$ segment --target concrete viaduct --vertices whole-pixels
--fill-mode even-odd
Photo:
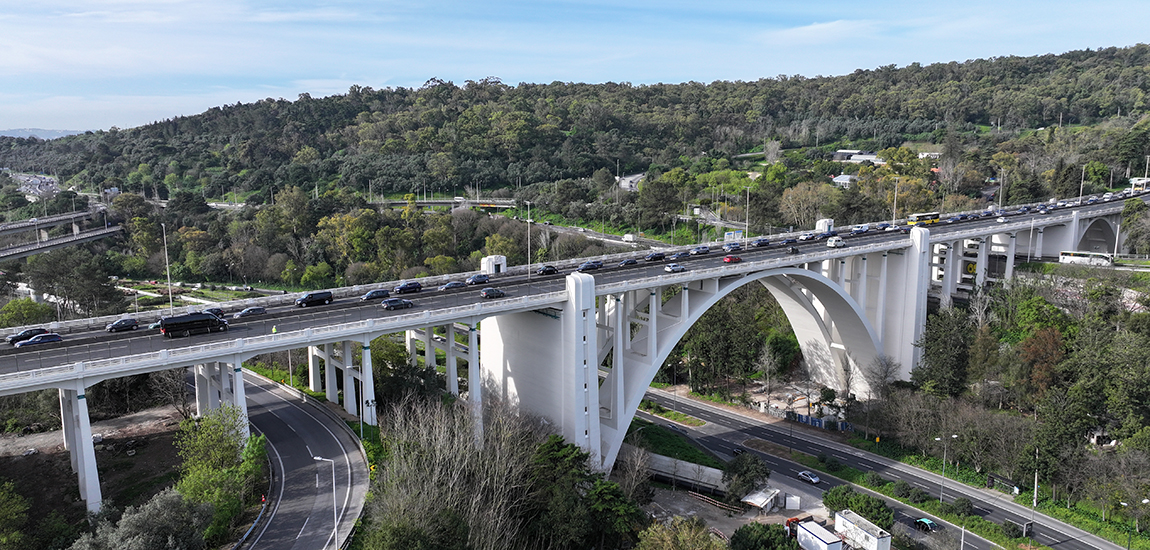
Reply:
[[[390,313],[377,305],[346,300],[374,288],[390,288],[394,283],[335,289],[336,304],[315,310],[292,310],[293,294],[221,305],[225,307],[268,306],[280,331],[238,327],[225,333],[170,340],[147,334],[104,343],[93,333],[115,317],[52,323],[50,330],[81,334],[50,350],[0,354],[0,395],[47,389],[58,389],[66,442],[89,510],[98,510],[101,498],[85,398],[86,389],[101,380],[180,367],[194,368],[197,407],[201,413],[226,401],[246,411],[242,362],[258,354],[307,347],[309,386],[374,425],[375,409],[361,405],[374,400],[370,342],[383,335],[404,334],[414,363],[421,343],[425,365],[440,367],[446,374],[448,392],[461,395],[460,381],[467,382],[466,401],[481,421],[484,398],[495,398],[548,419],[558,433],[591,453],[600,469],[611,468],[643,393],[684,333],[716,302],[744,284],[759,284],[771,292],[788,316],[816,383],[865,395],[868,369],[881,354],[901,364],[900,377],[906,378],[920,354],[914,343],[922,334],[930,293],[948,301],[952,295],[999,278],[1011,278],[1015,258],[1055,257],[1062,250],[1114,251],[1119,244],[1120,201],[1034,214],[914,227],[909,234],[874,231],[848,239],[846,248],[830,248],[821,242],[798,243],[802,251],[790,255],[785,246],[745,249],[742,263],[724,264],[716,254],[686,259],[687,272],[665,273],[661,261],[611,268],[636,252],[603,257],[604,270],[548,277],[533,276],[527,266],[507,267],[501,257],[485,257],[483,269],[509,297],[482,301],[471,287],[461,292],[425,292],[412,296],[418,308]],[[555,263],[566,272],[581,260]],[[435,350],[443,350],[447,363],[438,366]],[[425,289],[449,279],[426,278]],[[467,346],[456,345],[460,326]],[[992,270],[996,257],[1004,268]]]

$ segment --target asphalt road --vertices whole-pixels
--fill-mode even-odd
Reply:
[[[266,516],[251,534],[245,548],[277,550],[286,549],[313,550],[338,547],[333,526],[337,516],[339,541],[346,539],[360,514],[368,486],[368,472],[354,440],[334,419],[295,398],[272,383],[250,373],[244,373],[250,420],[258,432],[267,436],[269,457],[275,474]],[[315,460],[317,456],[334,462]],[[333,494],[333,467],[335,488]]]
[[[835,457],[844,464],[866,471],[876,471],[889,480],[903,480],[935,496],[939,495],[944,480],[941,476],[835,442],[819,438],[803,430],[795,430],[761,422],[752,418],[659,391],[651,391],[645,396],[664,406],[706,421],[708,425],[691,432],[702,445],[730,456],[736,444],[748,438],[757,438],[813,455],[824,454]],[[1034,519],[1034,536],[1036,541],[1055,550],[1120,550],[1120,546],[1039,513],[1032,514],[1030,508],[1016,504],[1006,495],[999,492],[972,488],[947,479],[942,495],[945,501],[950,502],[961,496],[972,501],[977,515],[999,524],[1007,520],[1021,525]],[[798,472],[805,468],[796,463],[760,453],[772,469],[771,484],[777,484],[780,477],[795,479]],[[924,515],[902,504],[896,515],[897,521],[906,522]],[[979,544],[987,542],[967,533],[966,544],[972,548],[989,548]],[[838,483],[823,477],[820,489],[828,489]]]

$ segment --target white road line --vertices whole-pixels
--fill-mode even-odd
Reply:
[[[306,517],[302,527],[300,531],[297,535],[296,539],[299,539],[302,535],[310,518],[310,516]]]

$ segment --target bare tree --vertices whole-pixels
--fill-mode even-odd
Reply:
[[[772,380],[780,373],[781,367],[768,346],[763,345],[755,364],[756,368],[766,385],[766,391],[769,401],[772,389]]]
[[[869,386],[884,401],[889,400],[892,383],[897,380],[902,368],[901,364],[888,355],[880,354],[864,369],[863,374],[864,378]]]
[[[782,150],[781,143],[777,140],[768,140],[764,145],[764,155],[766,164],[772,164],[776,162],[780,159]]]
[[[618,483],[624,494],[629,498],[641,504],[645,504],[651,501],[653,493],[650,483],[650,453],[638,443],[641,435],[631,434],[635,437],[629,436],[632,447],[625,453],[621,452],[619,458],[616,463],[615,472]]]
[[[148,384],[153,395],[164,402],[171,404],[184,419],[190,418],[193,413],[193,405],[189,399],[186,377],[187,367],[183,367],[162,371],[154,372],[149,375]]]

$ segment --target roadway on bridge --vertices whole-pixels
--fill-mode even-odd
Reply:
[[[903,480],[937,498],[944,482],[941,476],[871,453],[813,435],[804,429],[797,430],[765,423],[752,417],[658,391],[649,391],[645,396],[668,408],[701,419],[718,428],[704,427],[693,432],[701,444],[729,455],[739,443],[749,438],[757,438],[815,456],[822,454],[834,457],[843,463],[863,471],[876,471],[886,479]],[[945,483],[944,499],[949,502],[960,496],[967,498],[974,504],[976,513],[986,519],[1001,524],[1005,519],[1020,525],[1032,519],[1031,509],[1014,503],[1009,496],[999,492],[972,488],[948,479]],[[1034,514],[1035,541],[1056,550],[1118,550],[1120,546],[1041,514]],[[760,453],[772,469],[772,481],[778,473],[793,479],[803,467],[796,463]],[[913,508],[903,506],[904,510],[895,518],[905,522],[910,516],[921,517]],[[825,478],[820,488],[828,489],[840,483]],[[975,545],[968,534],[967,545],[981,550],[990,546]]]
[[[96,360],[191,346],[210,342],[270,334],[273,326],[282,332],[417,312],[421,310],[448,308],[473,304],[481,301],[478,286],[444,291],[430,290],[402,296],[415,302],[413,309],[386,312],[376,302],[368,303],[345,298],[326,306],[302,309],[285,306],[270,308],[267,315],[230,321],[233,328],[227,332],[166,340],[152,329],[109,335],[97,331],[64,335],[64,342],[16,349],[0,350],[0,374],[62,365],[81,361]],[[945,242],[958,233],[987,234],[1006,231],[1006,226],[1017,232],[1030,220],[1048,222],[1050,218],[1072,211],[1066,207],[1048,215],[1033,214],[1008,217],[1005,224],[996,222],[994,217],[980,218],[951,224],[941,223],[930,226],[932,242]],[[583,260],[554,261],[561,274],[548,276],[499,274],[492,276],[489,285],[503,289],[509,298],[564,290],[564,276]],[[676,262],[690,270],[728,266],[733,277],[755,270],[748,262],[788,257],[785,246],[773,245],[769,247],[746,249],[737,253],[744,261],[739,264],[723,264],[721,249]],[[619,266],[606,263],[603,268],[589,272],[599,285],[652,279],[664,275],[663,267],[668,262],[645,262],[640,259],[646,250],[636,250],[632,257],[640,260],[635,265]],[[908,243],[910,237],[897,231],[873,231],[848,238],[846,249],[828,250],[824,241],[807,241],[796,243],[801,253],[826,252],[849,254],[851,248],[871,244],[889,245],[892,249]],[[1086,215],[1107,211],[1120,211],[1123,203],[1115,201],[1078,207]],[[675,247],[677,251],[691,247]],[[461,281],[467,274],[459,274]]]
[[[265,379],[251,373],[245,373],[245,385],[250,422],[269,440],[268,453],[275,475],[266,516],[252,533],[245,547],[250,550],[265,549],[309,550],[339,547],[339,541],[333,542],[335,517],[339,518],[339,540],[346,539],[360,514],[369,484],[367,468],[355,442],[345,428],[331,418]],[[334,461],[330,462],[315,460],[316,456]]]

